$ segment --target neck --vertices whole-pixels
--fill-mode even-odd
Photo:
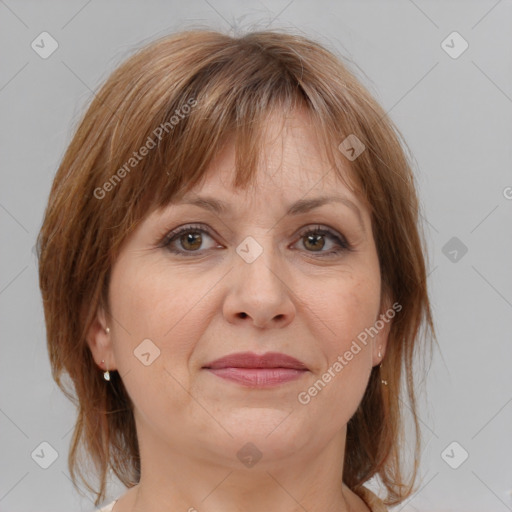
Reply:
[[[141,445],[141,478],[139,484],[132,491],[131,506],[125,509],[131,512],[153,512],[172,509],[190,512],[234,512],[242,510],[246,512],[305,512],[353,512],[367,509],[362,501],[342,483],[342,471],[345,437],[345,432],[333,438],[318,451],[318,440],[312,440],[311,447],[296,451],[290,450],[278,455],[266,446],[265,453],[252,467],[246,466],[234,455],[223,460],[217,460],[201,450],[180,449],[173,447],[163,451],[161,441],[158,445],[145,435]]]

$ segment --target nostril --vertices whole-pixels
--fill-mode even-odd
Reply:
[[[245,312],[241,312],[243,313],[240,313],[240,316],[243,318],[247,317],[247,314]]]

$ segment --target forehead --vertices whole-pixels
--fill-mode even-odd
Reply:
[[[254,184],[246,189],[234,189],[233,182],[235,171],[235,140],[230,138],[213,159],[200,183],[190,190],[190,194],[204,193],[208,195],[240,195],[247,199],[254,195],[271,194],[274,198],[280,195],[284,201],[306,195],[310,192],[343,192],[346,196],[356,197],[351,180],[352,172],[348,163],[334,167],[327,157],[326,145],[331,142],[319,139],[318,131],[306,111],[302,109],[295,109],[289,113],[278,112],[270,115],[263,129],[259,158]]]
[[[330,141],[322,140],[319,135],[320,131],[307,112],[296,110],[287,113],[279,112],[266,116],[265,125],[260,127],[259,134],[261,138],[249,150],[257,149],[258,160],[254,170],[254,179],[239,187],[234,186],[237,171],[236,156],[246,157],[243,150],[237,155],[238,148],[236,134],[227,136],[215,152],[198,181],[182,188],[158,206],[145,214],[144,220],[155,219],[155,223],[169,214],[183,211],[184,205],[195,205],[216,215],[239,222],[245,222],[249,215],[255,214],[260,222],[268,216],[300,216],[325,205],[323,212],[333,211],[341,212],[340,207],[354,214],[365,233],[371,232],[371,207],[361,192],[349,162],[340,155],[335,156],[335,162],[329,157]]]
[[[364,231],[367,223],[364,219],[369,213],[365,200],[352,185],[350,178],[352,170],[347,166],[332,166],[325,152],[325,142],[318,139],[317,132],[307,116],[298,114],[287,116],[273,116],[265,127],[254,184],[244,188],[235,188],[233,184],[235,173],[235,140],[229,140],[213,159],[199,184],[174,198],[173,204],[191,204],[213,212],[217,215],[230,216],[240,214],[244,216],[254,208],[258,210],[258,215],[277,211],[279,215],[296,216],[326,205],[338,209],[341,203],[355,214]]]

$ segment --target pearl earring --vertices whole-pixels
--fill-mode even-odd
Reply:
[[[110,381],[110,374],[108,370],[108,368],[104,373],[103,375],[105,380],[108,381]],[[102,363],[104,363],[104,360],[102,360]]]
[[[104,373],[104,378],[106,381],[110,381],[110,374],[107,367],[107,369]],[[108,335],[111,329],[107,326],[105,329],[105,331]],[[104,363],[104,360],[102,360],[102,363]]]

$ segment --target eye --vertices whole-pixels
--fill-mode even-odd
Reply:
[[[352,248],[348,242],[341,236],[327,228],[320,226],[316,226],[313,228],[309,228],[300,232],[303,247],[308,248],[307,252],[319,253],[320,257],[335,255],[345,251],[350,251]],[[331,245],[334,241],[334,248],[327,250],[323,250],[326,246],[325,238],[328,237],[331,241]]]
[[[199,254],[204,250],[211,248],[219,248],[223,246],[215,245],[201,249],[205,239],[213,240],[209,230],[203,225],[198,224],[196,225],[186,225],[176,229],[169,233],[164,239],[161,246],[166,248],[171,252],[178,255],[183,256],[193,255],[193,253]],[[301,231],[299,235],[306,252],[315,253],[320,257],[324,257],[333,256],[343,252],[352,250],[351,246],[344,238],[328,228],[320,226],[315,226]],[[323,250],[330,245],[334,247],[328,250]],[[331,241],[325,241],[326,238]]]
[[[188,253],[198,252],[203,242],[206,234],[206,238],[212,238],[210,235],[208,230],[201,225],[186,225],[173,231],[166,236],[161,246],[165,247],[173,253],[181,255]],[[175,246],[176,244],[181,247],[177,249]]]

